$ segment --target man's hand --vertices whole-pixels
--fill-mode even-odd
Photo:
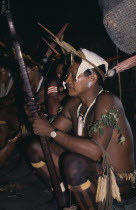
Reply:
[[[9,158],[11,154],[14,150],[16,143],[19,139],[21,135],[21,132],[20,132],[13,138],[8,140],[7,143],[4,148],[0,150],[0,165],[5,163],[5,161]]]
[[[8,140],[8,145],[14,145],[19,139],[21,135],[21,132],[20,132],[13,138]]]
[[[36,135],[43,136],[49,136],[50,132],[54,129],[53,128],[48,122],[46,118],[45,117],[43,118],[38,118],[34,119],[33,123],[32,127],[33,125],[33,130]]]

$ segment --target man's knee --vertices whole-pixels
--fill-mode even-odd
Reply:
[[[63,172],[67,183],[74,186],[77,185],[79,185],[85,182],[86,182],[86,180],[90,178],[91,174],[91,165],[94,164],[94,161],[92,161],[84,156],[80,155],[81,154],[72,153],[68,153],[67,155],[66,153],[62,160],[63,168]]]
[[[34,162],[40,159],[41,159],[42,154],[42,150],[38,136],[37,138],[35,137],[31,137],[30,136],[29,141],[27,145],[27,150],[26,148],[27,153],[26,151],[27,154],[26,154],[28,158],[31,162]]]

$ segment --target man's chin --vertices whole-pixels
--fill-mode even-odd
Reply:
[[[77,96],[77,95],[74,91],[70,91],[69,89],[68,94],[70,96]]]

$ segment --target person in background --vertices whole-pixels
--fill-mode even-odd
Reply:
[[[52,76],[47,85],[47,94],[46,99],[47,103],[48,115],[49,115],[48,117],[50,122],[55,119],[58,114],[62,108],[64,99],[66,98],[66,91],[64,90],[63,81],[64,67],[65,69],[64,62],[63,64],[62,62],[58,64],[56,68],[56,72],[55,72],[54,76]]]

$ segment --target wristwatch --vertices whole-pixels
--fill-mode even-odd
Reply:
[[[57,135],[57,133],[55,133],[59,130],[56,128],[55,129],[51,131],[50,136],[51,138],[55,138]]]

